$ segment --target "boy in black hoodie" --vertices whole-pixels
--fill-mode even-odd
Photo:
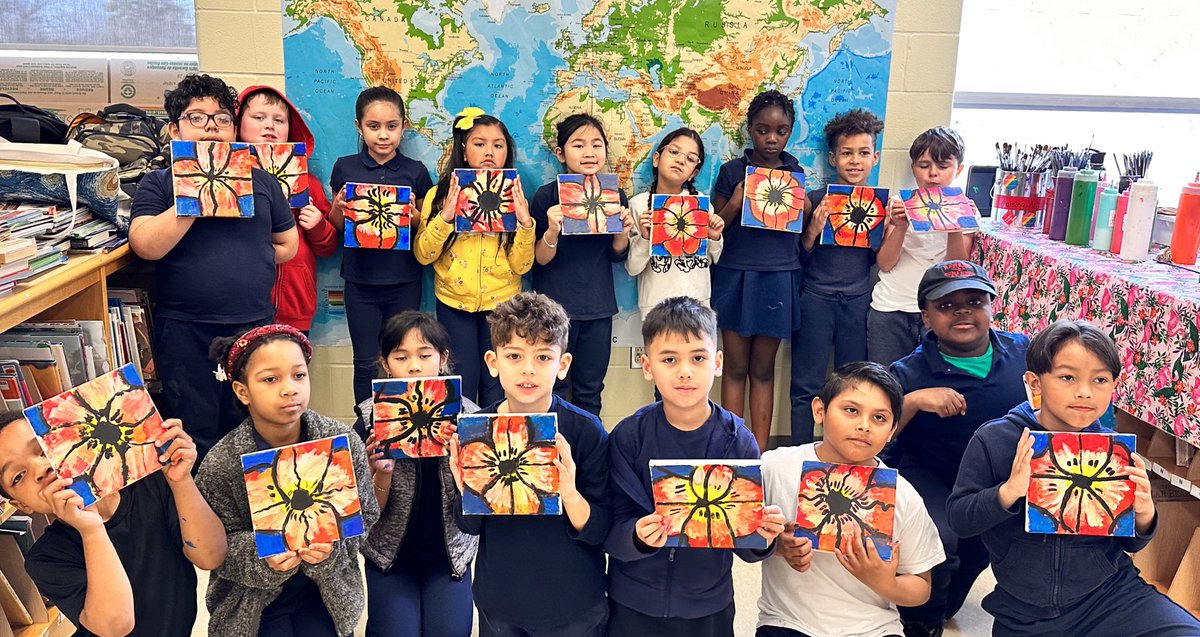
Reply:
[[[1108,407],[1120,367],[1119,352],[1109,337],[1087,322],[1059,320],[1033,338],[1028,353],[1026,379],[1034,396],[1041,399],[1041,410],[1035,411],[1027,401],[1013,409],[1006,417],[989,422],[975,433],[963,458],[956,484],[947,505],[950,525],[961,536],[983,535],[997,581],[997,588],[983,600],[983,608],[995,617],[993,636],[1087,635],[1091,637],[1139,635],[1171,636],[1200,635],[1200,621],[1142,580],[1127,553],[1139,551],[1152,539],[1158,523],[1144,461],[1135,454],[1127,473],[1135,486],[1133,537],[1034,535],[1024,531],[1024,498],[1029,486],[1033,441],[1030,431],[1071,432],[1102,432],[1098,419]]]
[[[714,379],[721,371],[722,353],[716,350],[717,325],[714,311],[687,297],[666,298],[647,314],[642,330],[647,353],[642,358],[644,378],[654,381],[663,398],[620,422],[611,433],[609,454],[611,527],[603,547],[610,555],[610,636],[643,635],[691,637],[733,637],[733,612],[732,553],[751,563],[769,557],[785,521],[779,506],[764,506],[760,533],[769,544],[768,549],[663,549],[669,536],[684,532],[675,521],[655,513],[648,462],[652,459],[758,459],[759,453],[755,438],[740,418],[707,399]]]

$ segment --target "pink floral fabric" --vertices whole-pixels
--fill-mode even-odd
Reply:
[[[995,304],[995,324],[999,329],[1033,335],[1057,319],[1087,319],[1110,333],[1122,354],[1123,371],[1116,381],[1115,406],[1196,446],[1200,446],[1200,338],[1197,323],[1200,306],[1200,274],[1192,270],[1154,262],[1127,263],[1110,253],[1067,245],[1037,233],[990,227],[979,233],[973,258],[991,273],[999,294]]]

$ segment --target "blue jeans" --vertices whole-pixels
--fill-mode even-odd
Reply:
[[[470,570],[459,580],[453,579],[448,564],[416,572],[396,566],[386,574],[368,560],[365,564],[367,591],[367,637],[469,637],[472,629],[472,600]]]
[[[390,285],[363,284],[345,281],[344,298],[347,321],[353,352],[353,389],[355,407],[371,396],[371,381],[379,376],[379,337],[384,323],[393,316],[405,310],[415,310],[419,308],[421,296],[421,281]]]
[[[571,320],[567,351],[572,354],[572,362],[566,380],[556,382],[554,391],[574,405],[599,417],[601,412],[601,397],[612,348],[612,321],[611,317],[592,320]]]
[[[800,295],[800,328],[793,333],[791,356],[792,380],[790,390],[792,443],[796,446],[814,441],[814,422],[810,404],[824,384],[831,350],[836,367],[849,362],[864,360],[866,356],[866,322],[871,296],[870,292],[849,296],[839,293],[828,293],[805,290]]]
[[[871,308],[867,320],[867,351],[869,360],[887,366],[913,352],[920,343],[923,330],[923,323],[920,313],[897,311],[882,312]]]
[[[437,318],[446,329],[450,337],[452,352],[452,362],[455,373],[462,376],[462,395],[483,407],[503,399],[503,392],[499,380],[489,373],[483,360],[484,355],[492,346],[487,320],[492,312],[469,312],[452,308],[439,300],[436,305]]]

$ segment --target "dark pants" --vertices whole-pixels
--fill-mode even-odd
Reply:
[[[831,349],[836,366],[866,359],[866,320],[871,296],[869,292],[853,296],[838,293],[828,294],[804,289],[800,296],[800,327],[792,336],[791,364],[792,378],[790,391],[792,441],[794,445],[806,444],[814,441],[814,422],[810,404],[825,382]]]
[[[286,585],[281,597],[264,609],[259,626],[258,637],[338,637],[335,624],[320,594],[319,589],[312,581],[296,586],[293,593],[287,590]],[[286,601],[282,601],[283,596],[288,596]]]
[[[364,563],[367,588],[367,637],[469,637],[472,629],[472,605],[471,582],[469,569],[461,581],[453,579],[448,564],[428,569],[413,570],[396,567],[386,574],[368,560]]]
[[[989,557],[980,537],[960,538],[949,527],[946,503],[952,487],[942,479],[918,467],[903,466],[899,471],[910,482],[922,497],[926,508],[938,531],[946,557],[945,561],[934,567],[931,572],[931,596],[925,604],[914,607],[898,607],[902,621],[915,621],[930,626],[939,626],[959,611],[980,573],[988,567]]]
[[[248,414],[237,404],[230,382],[218,382],[213,374],[218,364],[209,358],[209,351],[212,341],[219,337],[237,336],[251,328],[270,323],[269,317],[253,323],[235,325],[193,322],[159,317],[155,319],[154,346],[155,361],[163,388],[165,416],[180,418],[184,428],[196,443],[198,455],[196,467],[215,443],[244,420]]]
[[[610,600],[610,617],[608,627],[609,634],[613,637],[635,636],[642,637],[734,637],[733,623],[735,614],[735,606],[732,602],[724,609],[708,616],[692,619],[650,616]]]
[[[755,637],[810,637],[806,634],[789,628],[774,626],[759,626],[755,633]],[[891,635],[887,637],[902,637],[898,635]]]
[[[371,381],[379,374],[379,337],[384,323],[391,317],[405,310],[415,310],[419,308],[421,296],[421,281],[390,285],[379,285],[363,284],[345,281],[344,298],[347,323],[352,345],[354,370],[353,375],[354,406],[371,397]]]
[[[450,337],[452,352],[452,362],[456,374],[461,375],[463,396],[472,400],[483,407],[503,399],[503,392],[499,380],[489,373],[483,359],[484,353],[492,348],[487,319],[491,312],[468,312],[452,308],[439,301],[436,305],[437,318],[446,329]]]
[[[896,311],[883,312],[873,309],[869,310],[867,321],[867,351],[869,360],[887,366],[911,353],[920,344],[923,328],[923,324],[920,313]]]
[[[568,623],[546,627],[530,628],[523,628],[488,616],[482,609],[478,609],[479,621],[479,637],[605,637],[608,633],[606,629],[609,614],[607,601],[590,609]]]
[[[572,354],[572,362],[566,380],[556,382],[554,391],[576,406],[599,417],[601,412],[601,396],[612,349],[612,318],[604,318],[592,320],[571,320],[567,350]]]
[[[1040,617],[1035,614],[1038,609],[1030,609],[1027,604],[1017,603],[998,589],[983,599],[982,607],[995,617],[992,635],[998,637],[1161,637],[1194,637],[1200,634],[1200,622],[1187,611],[1140,578],[1135,568],[1130,566],[1121,569],[1084,599],[1051,618]],[[1031,573],[1030,577],[1049,577],[1048,573]],[[1061,577],[1070,577],[1066,572]]]

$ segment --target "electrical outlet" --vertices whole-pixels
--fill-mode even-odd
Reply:
[[[630,348],[630,369],[640,369],[642,366],[641,360],[645,352],[643,346],[635,346]]]

